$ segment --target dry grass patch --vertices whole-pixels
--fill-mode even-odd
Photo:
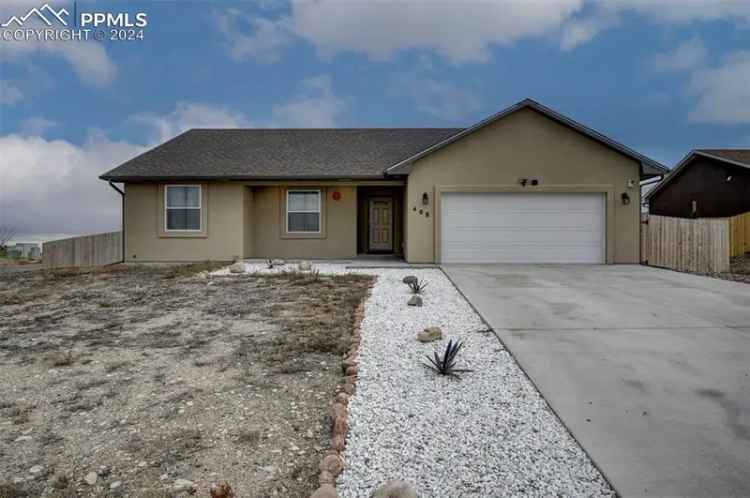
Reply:
[[[9,496],[172,496],[167,489],[178,477],[196,482],[199,495],[206,496],[210,482],[227,480],[242,497],[309,496],[315,486],[319,462],[330,441],[325,429],[328,404],[340,380],[340,353],[346,348],[353,325],[353,313],[373,282],[366,276],[329,276],[316,274],[250,275],[206,278],[203,272],[216,266],[203,264],[168,267],[117,266],[103,270],[38,271],[0,275],[0,401],[0,416],[12,423],[0,425],[0,497]],[[81,479],[91,471],[99,473],[96,486],[82,484]],[[110,483],[121,481],[119,489],[110,492]],[[34,465],[42,465],[43,472],[30,473]],[[13,299],[21,288],[26,299]]]

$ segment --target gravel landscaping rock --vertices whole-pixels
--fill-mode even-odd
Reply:
[[[442,330],[438,327],[427,327],[422,331],[417,334],[417,340],[423,343],[431,342],[442,339],[443,335]]]
[[[387,483],[379,487],[372,493],[371,498],[417,498],[417,494],[411,485],[402,481],[396,480]]]
[[[410,306],[415,306],[419,307],[423,306],[423,298],[417,295],[413,295],[408,301],[407,304]]]
[[[424,307],[404,307],[402,303],[409,294],[409,288],[403,285],[404,270],[391,269],[373,270],[363,270],[379,277],[365,305],[356,391],[349,401],[349,435],[344,453],[345,469],[338,479],[338,493],[343,498],[368,498],[377,487],[391,478],[413,483],[418,495],[428,497],[497,497],[515,495],[559,496],[615,496],[612,489],[551,410],[513,359],[444,275],[437,269],[413,270],[415,276],[430,282]],[[458,357],[458,368],[473,369],[458,379],[439,376],[423,366],[424,356],[434,349],[413,339],[415,333],[429,326],[439,326],[445,333],[444,342],[451,338],[463,341],[465,345]]]

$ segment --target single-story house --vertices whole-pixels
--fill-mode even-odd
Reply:
[[[646,195],[650,214],[665,216],[686,218],[703,217],[730,217],[750,211],[750,149],[698,149],[690,152],[675,166],[668,176]]]
[[[639,263],[640,180],[666,173],[664,166],[528,98],[466,129],[192,129],[100,176],[106,181],[124,184],[123,201],[124,252],[126,261],[187,261],[250,258],[351,258],[361,254],[397,254],[410,263],[472,262],[477,263]]]

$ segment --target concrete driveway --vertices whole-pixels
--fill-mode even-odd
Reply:
[[[443,269],[498,334],[550,404],[622,496],[750,496],[750,285],[638,266],[587,266],[449,265]]]

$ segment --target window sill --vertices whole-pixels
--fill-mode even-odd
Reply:
[[[326,234],[321,232],[313,233],[304,233],[302,232],[294,233],[285,232],[281,234],[281,239],[326,239]]]
[[[208,234],[204,231],[196,232],[191,232],[187,231],[183,232],[179,231],[163,231],[159,234],[159,238],[207,238]]]

